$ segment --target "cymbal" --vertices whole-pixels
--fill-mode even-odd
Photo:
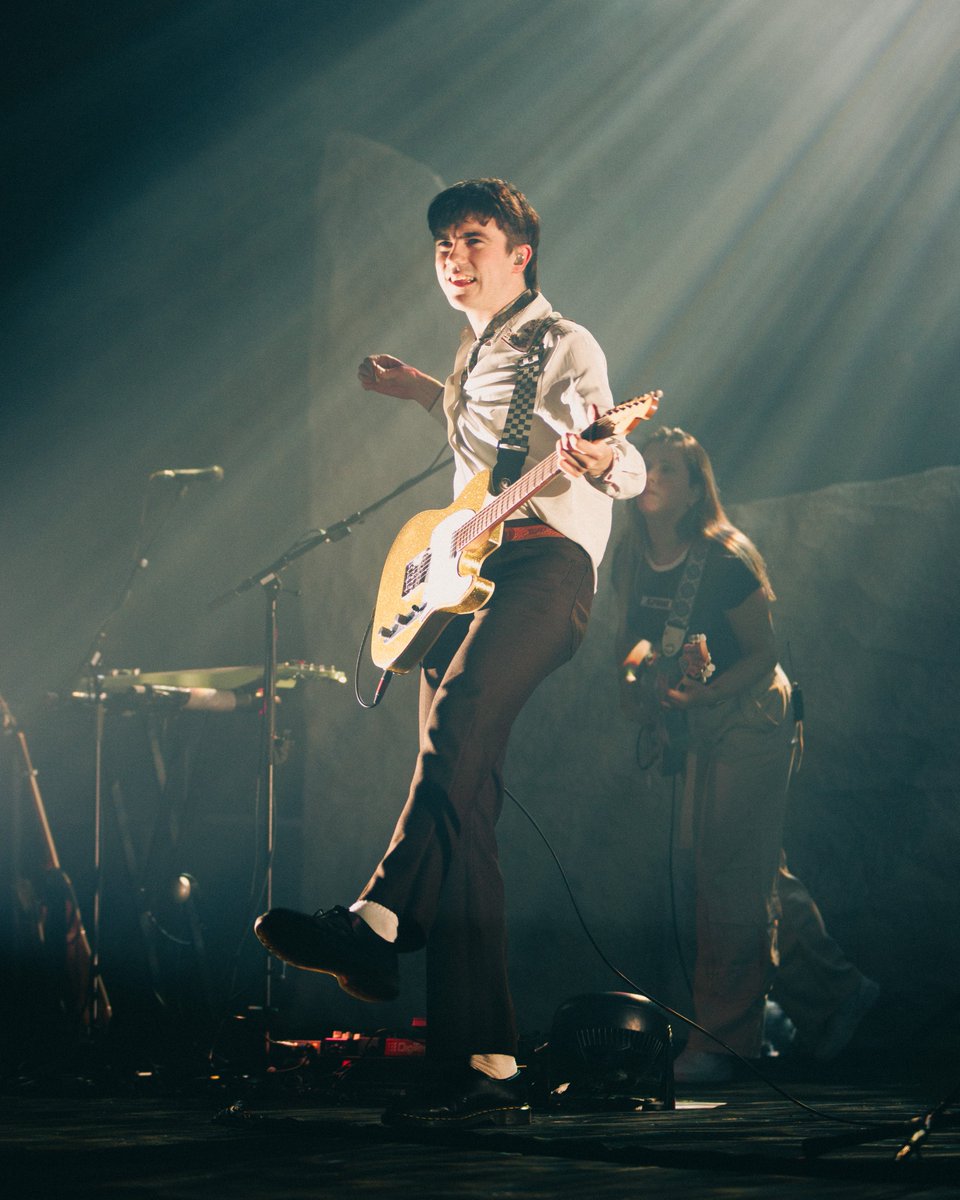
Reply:
[[[233,667],[198,668],[144,673],[133,670],[123,670],[101,678],[100,685],[105,692],[122,692],[139,684],[161,687],[188,688],[210,688],[227,691],[238,690],[263,681],[264,671],[262,666],[237,666]],[[336,667],[300,662],[285,662],[277,666],[277,688],[293,688],[300,679],[324,678],[345,684],[348,676]]]

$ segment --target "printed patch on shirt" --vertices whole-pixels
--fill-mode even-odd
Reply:
[[[641,595],[640,600],[641,607],[660,610],[669,610],[672,602],[669,597]]]

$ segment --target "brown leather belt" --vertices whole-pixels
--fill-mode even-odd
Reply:
[[[561,538],[565,535],[545,524],[539,523],[506,523],[504,527],[503,541],[507,542],[535,538],[554,537]]]

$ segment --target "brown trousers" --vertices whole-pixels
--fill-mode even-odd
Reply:
[[[588,554],[575,543],[558,537],[508,543],[489,558],[482,573],[496,583],[492,600],[475,614],[455,618],[423,661],[420,695],[420,750],[408,797],[387,852],[361,895],[399,914],[399,949],[408,951],[426,945],[428,1050],[435,1059],[458,1059],[477,1053],[516,1054],[516,1022],[507,978],[504,885],[499,865],[495,827],[502,808],[502,771],[511,725],[538,684],[573,655],[584,636],[593,596],[593,570]]]

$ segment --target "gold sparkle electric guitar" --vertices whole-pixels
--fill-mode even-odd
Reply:
[[[476,611],[490,599],[495,584],[479,575],[483,562],[501,544],[504,520],[561,474],[559,455],[556,450],[495,497],[490,496],[491,471],[476,474],[447,509],[423,511],[404,525],[390,548],[381,577],[374,613],[371,653],[374,662],[381,670],[404,674],[419,663],[453,616]],[[605,412],[579,435],[590,442],[627,434],[641,420],[648,419],[656,412],[662,393],[655,390],[627,401]]]

